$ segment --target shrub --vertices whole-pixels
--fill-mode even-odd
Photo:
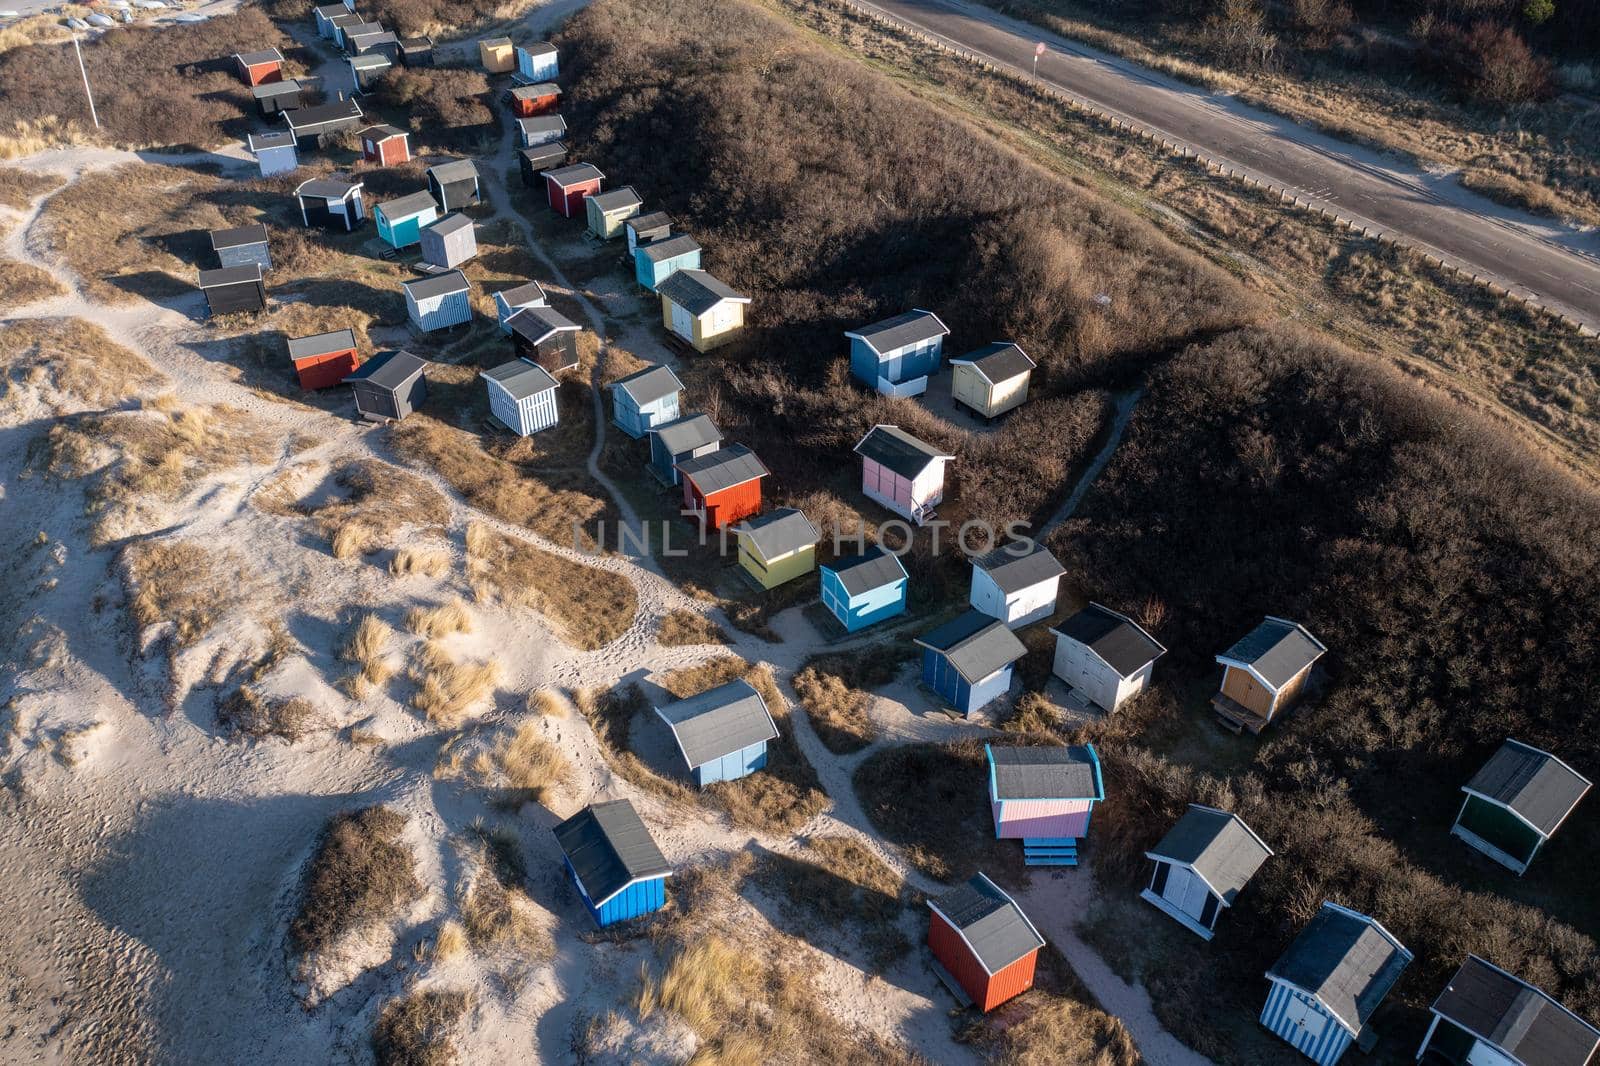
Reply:
[[[451,1035],[471,1002],[465,992],[426,990],[388,1001],[382,1009],[370,1040],[377,1066],[452,1066],[458,1061]]]
[[[289,928],[290,941],[297,955],[309,955],[327,948],[342,935],[369,924],[390,919],[402,905],[419,897],[424,890],[414,874],[412,852],[399,838],[406,825],[406,816],[388,807],[376,806],[336,815],[327,825],[305,872],[299,909]]]
[[[242,686],[222,704],[218,711],[218,726],[235,736],[257,739],[276,736],[293,743],[318,726],[319,716],[314,705],[305,698],[266,696],[247,686]]]

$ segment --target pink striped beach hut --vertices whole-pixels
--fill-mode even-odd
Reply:
[[[1105,798],[1099,758],[1092,745],[1033,747],[998,747],[986,744],[990,798],[997,839],[1021,839],[1027,866],[1077,866],[1077,843],[1087,835],[1094,805]]]

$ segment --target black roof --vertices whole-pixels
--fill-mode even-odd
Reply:
[[[680,462],[675,465],[683,477],[690,480],[702,495],[715,493],[771,474],[752,450],[741,444],[731,444],[716,451]]]
[[[1466,785],[1466,789],[1510,809],[1545,836],[1549,836],[1589,790],[1590,783],[1553,755],[1509,738]]]
[[[262,279],[261,268],[256,262],[244,265],[199,271],[198,286],[203,289],[249,282],[260,283]]]
[[[1267,973],[1315,997],[1353,1033],[1359,1033],[1411,960],[1411,955],[1376,920],[1327,902]]]
[[[403,287],[414,301],[465,291],[470,288],[468,280],[460,270],[452,270],[445,273],[402,282]]]
[[[612,382],[610,388],[621,390],[629,396],[637,406],[641,407],[683,390],[684,386],[669,367],[658,363]]]
[[[634,216],[624,222],[625,226],[631,228],[637,233],[663,227],[670,229],[673,219],[665,212],[660,210]]]
[[[699,244],[687,234],[678,234],[638,246],[638,252],[653,263],[700,250]]]
[[[1165,653],[1165,649],[1144,630],[1130,619],[1098,604],[1091,604],[1060,623],[1051,631],[1085,645],[1123,677],[1129,678]]]
[[[354,99],[347,98],[310,107],[290,110],[283,113],[291,129],[301,134],[326,126],[340,126],[354,123],[363,117],[361,109]]]
[[[261,133],[252,133],[248,135],[248,141],[251,151],[279,148],[295,145],[296,141],[293,133],[289,131],[272,131]]]
[[[535,305],[518,310],[507,319],[507,324],[515,334],[536,345],[557,333],[579,331],[582,327],[551,307]]]
[[[860,554],[836,559],[822,568],[834,572],[848,595],[856,596],[907,578],[907,573],[897,557],[875,545]]]
[[[518,154],[534,166],[565,158],[567,151],[566,145],[558,141],[518,149]]]
[[[991,769],[994,798],[1012,800],[1044,799],[1059,800],[1104,798],[1103,782],[1096,753],[1091,745],[1049,746],[989,746],[987,748]]]
[[[1219,658],[1249,665],[1273,687],[1280,687],[1318,659],[1327,649],[1302,626],[1289,620],[1269,616]]]
[[[292,360],[312,356],[353,349],[357,346],[353,330],[348,328],[299,338],[292,338],[287,341],[288,353]]]
[[[992,384],[1003,382],[1035,368],[1036,364],[1014,342],[994,342],[951,361],[952,365],[969,364]]]
[[[344,200],[352,191],[363,187],[361,182],[348,182],[330,179],[311,179],[298,186],[295,191],[296,197],[329,200]]]
[[[364,363],[355,371],[343,379],[345,383],[364,381],[386,390],[394,391],[425,371],[428,362],[407,351],[398,350],[380,353]]]
[[[880,354],[894,351],[909,345],[947,335],[950,331],[934,313],[918,309],[906,312],[878,322],[847,332],[845,336],[859,338]]]
[[[209,235],[212,248],[219,251],[223,249],[268,243],[268,234],[264,224],[255,223],[237,227],[212,230]]]
[[[260,65],[271,62],[283,62],[283,57],[276,48],[259,51],[235,54],[234,58],[243,65],[248,66]]]
[[[959,931],[980,962],[991,975],[1020,960],[1044,945],[1044,940],[1015,903],[981,872],[968,881],[929,901],[929,905]]]
[[[755,688],[742,678],[690,697],[655,708],[656,712],[669,726],[689,768],[695,768],[778,736],[778,730],[763,699]]]
[[[939,449],[892,425],[875,425],[853,449],[856,453],[874,461],[905,478],[914,479],[932,462],[941,458],[954,458]]]
[[[388,124],[380,123],[361,130],[359,134],[362,138],[378,142],[399,136],[403,137],[408,135],[406,131]]]
[[[546,300],[546,295],[540,284],[536,281],[529,281],[519,285],[497,291],[494,295],[500,298],[511,308],[516,308],[527,303]]]
[[[525,134],[529,133],[551,131],[566,132],[567,124],[562,116],[558,114],[546,115],[517,118],[516,123]]]
[[[1153,858],[1192,867],[1221,898],[1230,907],[1238,894],[1272,852],[1236,815],[1213,808],[1191,804],[1183,816],[1147,854]]]
[[[1066,570],[1048,549],[1036,542],[1028,549],[1020,542],[1000,546],[973,561],[973,565],[987,574],[1004,594],[1011,594],[1063,575]]]
[[[1026,655],[1026,648],[1005,623],[976,610],[970,610],[916,639],[915,643],[943,655],[964,679],[970,683],[979,682]]]
[[[1433,1003],[1433,1012],[1507,1053],[1524,1066],[1586,1066],[1600,1044],[1600,1032],[1540,990],[1477,957],[1469,956]]]
[[[671,868],[632,805],[627,799],[591,804],[553,829],[560,847],[591,902],[598,907],[634,881],[671,874]]]

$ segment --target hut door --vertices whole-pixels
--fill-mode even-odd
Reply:
[[[686,309],[674,303],[672,307],[672,321],[673,331],[686,339],[693,340],[693,318]]]

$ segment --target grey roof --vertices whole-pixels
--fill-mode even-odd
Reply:
[[[608,213],[612,211],[624,209],[642,204],[642,199],[631,186],[624,186],[591,196],[590,200],[603,212]]]
[[[560,847],[592,903],[598,907],[634,881],[671,874],[671,869],[630,802],[623,799],[590,805],[553,829]]]
[[[560,89],[556,83],[550,82],[544,82],[525,85],[517,85],[510,88],[507,94],[514,98],[531,98],[536,99],[552,95],[559,95]]]
[[[347,383],[358,380],[369,382],[381,388],[392,390],[400,388],[425,370],[428,362],[407,351],[398,350],[381,353],[366,361],[355,371],[342,380]]]
[[[296,188],[296,196],[330,200],[343,200],[354,190],[363,187],[361,182],[347,182],[329,179],[310,179]]]
[[[414,37],[401,37],[398,42],[402,50],[422,49],[429,50],[434,47],[434,42],[430,36],[416,36]]]
[[[544,176],[549,179],[564,187],[604,177],[603,173],[594,165],[587,163],[576,163],[568,166],[547,171]]]
[[[1030,549],[1022,550],[1026,545],[1019,542],[1000,546],[973,561],[974,566],[984,571],[1005,594],[1011,594],[1063,575],[1066,571],[1050,551],[1041,544],[1034,543]]]
[[[213,250],[217,250],[268,243],[268,236],[265,224],[256,223],[238,227],[212,230],[209,235]]]
[[[1359,1033],[1411,960],[1409,952],[1373,919],[1327,902],[1267,973],[1315,997],[1353,1033]]]
[[[1327,649],[1302,626],[1285,619],[1269,616],[1219,658],[1249,665],[1273,687],[1280,687],[1318,659]]]
[[[402,282],[403,287],[413,300],[420,300],[468,290],[470,286],[464,274],[459,270],[452,270],[445,273]]]
[[[429,209],[438,210],[438,205],[430,192],[418,191],[377,205],[377,209],[381,209],[387,219],[393,220],[417,214]]]
[[[914,479],[930,464],[940,458],[954,458],[939,449],[892,425],[875,425],[854,448],[854,452],[874,461],[907,479]]]
[[[1466,785],[1466,789],[1510,809],[1545,836],[1550,835],[1588,791],[1591,783],[1553,755],[1508,738]]]
[[[349,57],[348,62],[352,69],[363,70],[384,68],[392,65],[391,61],[381,53],[366,53]]]
[[[565,158],[568,150],[563,142],[557,141],[517,149],[519,156],[528,161],[530,165],[535,166],[557,159]]]
[[[329,21],[342,28],[346,26],[355,25],[363,25],[365,21],[363,17],[353,12],[347,10],[345,13],[333,16]]]
[[[398,136],[407,136],[407,132],[388,124],[376,124],[360,131],[359,136],[363,138],[378,142]]]
[[[283,62],[283,57],[276,48],[244,53],[235,53],[234,58],[244,65],[251,66],[272,62]]]
[[[198,284],[202,289],[245,282],[260,282],[262,277],[260,264],[252,263],[246,265],[199,271]]]
[[[425,229],[429,232],[435,233],[441,236],[447,236],[463,230],[474,230],[474,224],[470,218],[458,212],[454,212],[428,225]]]
[[[656,709],[656,713],[670,726],[690,770],[779,735],[763,698],[747,681],[739,679]]]
[[[1036,363],[1014,342],[994,342],[950,361],[954,364],[969,364],[992,384],[1003,382],[1030,371],[1036,367]]]
[[[326,18],[330,18],[350,12],[342,3],[338,4],[320,5],[314,6],[314,11]]]
[[[823,567],[835,574],[848,595],[854,597],[909,577],[898,557],[875,545],[860,554],[836,559]]]
[[[985,968],[991,975],[1020,960],[1044,945],[1044,940],[1015,903],[981,872],[968,881],[929,901],[929,905],[957,929]]]
[[[684,386],[668,366],[654,365],[613,382],[609,387],[623,391],[633,400],[636,405],[641,407],[683,390]]]
[[[512,45],[511,37],[507,36],[482,39],[479,44],[483,46],[496,47],[503,45]]]
[[[638,246],[639,253],[644,255],[647,260],[654,263],[699,250],[701,246],[691,237],[685,234],[679,234]]]
[[[532,42],[530,43],[518,46],[522,50],[536,56],[543,55],[552,54],[556,52],[556,47],[548,42]]]
[[[300,131],[309,130],[319,126],[336,125],[354,122],[362,117],[361,109],[353,98],[346,98],[306,108],[292,109],[283,113],[287,122],[292,130]]]
[[[880,354],[890,352],[920,342],[947,335],[949,330],[936,315],[928,311],[912,310],[846,333],[847,337],[858,337]]]
[[[635,216],[625,221],[624,225],[640,232],[664,226],[670,228],[673,220],[665,211],[654,211]]]
[[[353,331],[349,328],[298,338],[292,338],[287,341],[287,350],[291,359],[299,359],[311,356],[352,349],[357,346]]]
[[[721,431],[706,414],[691,414],[652,428],[650,432],[658,436],[664,449],[671,455],[685,454],[706,445],[719,443],[722,439]]]
[[[1166,649],[1156,641],[1141,627],[1130,619],[1093,602],[1065,620],[1051,631],[1088,647],[1125,679],[1130,677],[1165,654]]]
[[[430,167],[424,172],[441,184],[470,179],[476,181],[478,177],[478,172],[472,160],[468,159],[447,161]]]
[[[1540,990],[1477,957],[1469,956],[1434,1002],[1432,1011],[1512,1056],[1521,1066],[1586,1066],[1600,1043],[1600,1032]]]
[[[1094,750],[1088,745],[1015,747],[992,745],[988,748],[995,798],[1011,800],[1046,799],[1054,800],[1103,798],[1103,784]]]
[[[269,149],[291,146],[295,144],[296,140],[293,133],[288,131],[273,131],[265,133],[253,133],[249,135],[248,141],[251,152]]]
[[[675,466],[683,477],[691,480],[702,495],[718,492],[771,474],[752,450],[742,444],[731,444],[714,452],[682,461]]]
[[[577,332],[581,327],[554,309],[547,306],[531,306],[520,310],[508,318],[507,323],[514,332],[536,346],[557,332]]]
[[[296,79],[286,79],[281,81],[265,83],[251,88],[253,98],[259,100],[282,95],[299,94],[301,87]]]
[[[963,614],[916,639],[914,643],[941,653],[967,682],[975,684],[1026,655],[1026,648],[1005,623],[976,610],[969,610]]]
[[[1272,852],[1237,815],[1192,803],[1185,813],[1148,854],[1169,862],[1191,866],[1221,898],[1230,907],[1239,893]]]
[[[540,284],[535,281],[530,281],[520,285],[498,291],[495,295],[504,300],[509,306],[514,308],[533,301],[542,301],[546,299],[546,295]]]
[[[683,269],[676,272],[657,285],[656,292],[686,310],[695,317],[705,314],[724,301],[750,303],[750,298],[741,295],[705,271],[697,269]]]
[[[514,399],[519,400],[558,388],[558,382],[543,368],[529,360],[517,359],[480,372],[480,376],[495,382],[509,392]]]
[[[781,557],[815,544],[820,538],[820,533],[801,510],[793,508],[783,508],[766,515],[748,520],[734,527],[734,532],[746,536],[762,558],[768,560]]]
[[[561,115],[543,115],[519,118],[515,120],[520,129],[525,133],[552,131],[565,132],[568,126]]]

